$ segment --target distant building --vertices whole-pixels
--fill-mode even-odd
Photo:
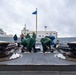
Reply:
[[[4,30],[0,28],[0,36],[6,35],[7,34],[3,31]]]
[[[0,37],[12,37],[14,35],[11,34],[7,35],[6,32],[5,33],[1,27],[0,30]]]
[[[55,36],[57,39],[57,35],[58,36],[56,31],[37,31],[37,36],[37,38],[42,38],[46,36]],[[25,26],[21,31],[21,35],[22,34],[26,35],[27,33],[31,34],[29,35],[32,36],[32,33],[35,32],[36,32],[36,31],[32,31],[26,30]]]
[[[42,38],[46,36],[53,36],[57,37],[57,32],[55,31],[37,31],[37,38]],[[34,31],[26,31],[26,34],[29,33],[31,37],[32,33],[32,32],[36,32]]]

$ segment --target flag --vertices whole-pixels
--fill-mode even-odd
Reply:
[[[37,14],[37,11],[35,11],[31,14]]]

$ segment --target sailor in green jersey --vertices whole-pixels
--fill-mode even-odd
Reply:
[[[28,32],[27,35],[26,34],[25,38],[30,38],[30,36]]]
[[[43,53],[44,53],[49,49],[51,49],[51,44],[52,40],[50,38],[44,37],[46,38],[42,38],[40,41],[42,45],[43,49]]]
[[[36,36],[35,32],[33,32],[32,37],[33,38],[36,40]]]
[[[30,53],[33,47],[34,51],[35,52],[36,52],[35,45],[35,40],[32,38],[26,38],[20,43],[24,46],[22,47],[26,47],[26,48]]]

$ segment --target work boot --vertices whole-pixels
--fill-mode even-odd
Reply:
[[[35,53],[38,51],[34,50],[34,54]]]
[[[24,48],[22,48],[21,51],[23,54],[25,52]]]
[[[45,53],[45,50],[43,50],[43,53]]]
[[[50,51],[52,54],[54,50],[52,49]]]
[[[26,51],[22,50],[20,51],[23,53]]]

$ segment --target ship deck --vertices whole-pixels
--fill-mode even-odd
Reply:
[[[22,57],[12,60],[0,62],[0,71],[76,71],[76,62],[67,60],[60,59],[56,57],[54,57],[55,53],[21,53],[22,55]]]

